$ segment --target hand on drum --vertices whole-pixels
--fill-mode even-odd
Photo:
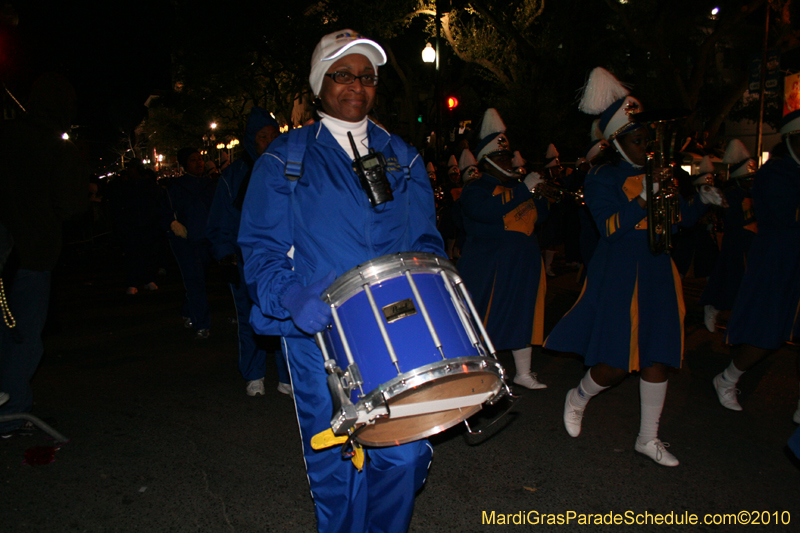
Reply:
[[[332,271],[324,278],[306,287],[299,283],[292,285],[283,296],[281,303],[288,312],[296,327],[305,333],[311,335],[323,331],[330,322],[332,314],[330,306],[320,299],[321,293],[335,280],[335,275]]]

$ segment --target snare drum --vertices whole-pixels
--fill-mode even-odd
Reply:
[[[383,446],[406,443],[438,433],[464,420],[481,409],[483,403],[494,400],[506,392],[504,370],[495,357],[494,350],[458,273],[450,262],[432,254],[408,252],[384,256],[355,267],[337,279],[322,296],[332,307],[333,324],[316,338],[324,357],[335,410],[332,423],[335,434],[345,434],[351,429],[355,439],[364,445]]]

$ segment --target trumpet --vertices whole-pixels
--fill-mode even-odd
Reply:
[[[572,198],[577,204],[582,205],[585,203],[583,190],[583,186],[577,191],[575,192],[559,187],[547,182],[542,182],[534,188],[533,193],[536,198],[544,198],[554,202],[558,202],[566,198]]]
[[[676,133],[675,127],[677,120],[685,115],[662,116],[648,120],[649,116],[644,113],[640,113],[635,116],[636,121],[647,124],[650,128],[652,136],[647,145],[646,177],[643,184],[646,192],[648,241],[652,255],[670,252],[674,246],[672,232],[672,226],[680,221],[680,199],[673,172],[674,163],[672,154]],[[655,186],[658,182],[657,192]]]

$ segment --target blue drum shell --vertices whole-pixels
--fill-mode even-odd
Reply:
[[[383,322],[397,357],[400,373],[405,373],[429,364],[444,361],[433,340],[407,279],[401,276],[376,283],[370,287]],[[367,395],[381,385],[398,376],[398,371],[392,361],[365,291],[361,290],[336,308],[354,360],[358,366],[364,381],[363,390]],[[444,355],[447,359],[468,356],[483,356],[471,342],[443,279],[440,274],[423,272],[411,273],[442,346]],[[341,369],[346,369],[349,365],[338,329],[334,327],[326,331],[325,337],[330,355]],[[381,309],[408,299],[413,301],[416,313],[388,323]],[[351,393],[351,400],[356,404],[361,397],[361,392],[357,389]]]

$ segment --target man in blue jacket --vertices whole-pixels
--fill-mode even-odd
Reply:
[[[238,237],[242,204],[247,191],[254,163],[267,147],[279,134],[279,124],[264,108],[253,107],[249,115],[243,138],[245,152],[242,157],[226,168],[219,181],[211,208],[206,233],[211,242],[213,255],[226,271],[237,312],[239,352],[239,368],[242,375],[247,381],[246,391],[249,396],[264,395],[264,378],[266,367],[266,354],[264,349],[257,346],[255,333],[250,323],[250,314],[253,303],[248,294],[244,280],[242,252],[236,241]],[[279,374],[279,392],[290,393],[291,389],[285,360],[280,350],[275,353]]]

